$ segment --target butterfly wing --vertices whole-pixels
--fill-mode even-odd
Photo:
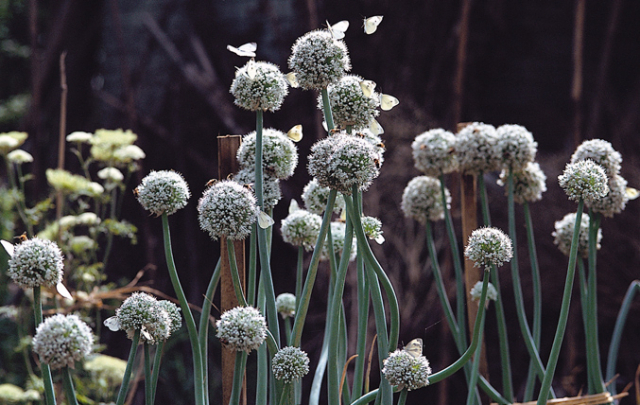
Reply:
[[[327,20],[327,25],[330,32],[334,39],[339,40],[343,39],[345,37],[345,33],[349,26],[349,22],[345,20],[344,20],[332,25],[330,25]]]
[[[383,18],[383,16],[371,16],[373,17],[365,18],[364,21],[364,32],[369,35],[374,33],[376,31],[378,26],[381,22]]]
[[[416,358],[422,355],[423,347],[423,340],[420,338],[416,338],[409,342],[403,349],[405,351],[415,358]]]
[[[59,282],[56,286],[56,288],[59,294],[63,297],[72,300],[73,298],[72,296],[66,287],[62,282]]]
[[[373,119],[371,119],[371,121],[369,123],[369,128],[371,132],[375,135],[379,135],[384,133],[384,130],[377,120]]]
[[[293,127],[287,132],[287,136],[294,142],[298,142],[303,138],[302,125],[298,124]]]
[[[274,220],[266,213],[264,211],[260,211],[258,215],[258,222],[259,226],[263,229],[267,229],[268,228],[274,224]]]
[[[14,245],[11,243],[5,240],[1,240],[0,242],[7,253],[11,258],[14,254]]]
[[[119,331],[121,328],[121,326],[117,316],[113,316],[104,320],[103,324],[112,331]]]
[[[640,192],[636,189],[634,188],[628,187],[625,189],[625,193],[629,200],[634,200],[640,196]]]
[[[365,96],[370,98],[373,96],[375,87],[376,87],[376,83],[370,80],[364,80],[360,82],[360,86]]]
[[[390,110],[399,104],[399,100],[395,97],[387,94],[381,94],[380,97],[380,101],[381,109],[385,111],[389,111]]]
[[[296,76],[294,72],[291,72],[286,75],[286,76],[288,83],[289,81],[290,86],[294,88],[298,88],[299,87],[299,83]]]
[[[237,48],[231,45],[227,45],[227,49],[232,52],[239,56],[246,57],[256,57],[255,51],[257,50],[257,44],[254,42],[244,44]]]

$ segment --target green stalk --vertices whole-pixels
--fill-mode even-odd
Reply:
[[[270,374],[268,367],[268,354],[266,345],[260,345],[257,351],[256,399],[255,401],[256,405],[266,405],[268,396],[268,378]],[[257,301],[259,308],[264,308],[266,301],[264,290],[263,288],[259,287]]]
[[[203,362],[203,380],[205,383],[205,387],[208,386],[209,377],[208,370],[208,343],[209,321],[212,305],[213,307],[213,296],[219,282],[221,269],[221,260],[219,258],[206,291],[198,327],[200,349]],[[209,404],[209,394],[208,389],[204,389],[205,405]],[[158,346],[156,353],[162,353],[162,347],[165,342],[161,342]],[[159,366],[159,357],[156,355],[157,362]],[[154,366],[154,375],[156,372],[156,366]]]
[[[358,252],[356,260],[358,309],[358,324],[356,353],[358,357],[355,360],[353,385],[352,388],[352,396],[357,397],[361,396],[363,392],[364,374],[366,355],[366,349],[367,329],[369,314],[369,305],[370,301],[368,281],[365,272],[362,254]]]
[[[229,405],[239,405],[240,401],[240,395],[242,390],[242,386],[244,377],[244,371],[246,364],[248,354],[244,351],[237,351],[236,356],[234,370],[234,374],[232,390],[230,398]]]
[[[481,333],[478,338],[479,340],[477,348],[472,361],[471,374],[469,378],[469,387],[466,404],[468,405],[472,405],[476,403],[477,396],[476,393],[476,386],[478,381],[479,373],[480,361],[482,350],[482,344],[483,336]],[[481,329],[484,330],[484,318],[482,321]]]
[[[587,297],[588,313],[588,322],[589,332],[587,335],[587,356],[591,358],[591,367],[587,367],[587,374],[591,376],[591,379],[594,385],[595,394],[601,393],[607,391],[603,379],[601,365],[598,332],[598,322],[597,318],[598,314],[597,305],[597,235],[600,227],[601,215],[589,209],[590,222],[589,229],[589,252],[588,261],[589,273],[587,281],[588,289]]]
[[[196,405],[204,405],[205,401],[204,388],[206,382],[204,379],[204,371],[201,348],[194,318],[189,306],[186,296],[182,288],[173,257],[171,242],[171,238],[167,214],[163,212],[162,217],[163,237],[165,256],[169,274],[174,290],[179,301],[188,331],[193,359],[194,374],[195,402]]]
[[[151,404],[155,404],[155,399],[160,368],[164,345],[165,345],[165,341],[160,341],[157,345],[154,356],[154,359],[150,384],[151,386]]]
[[[249,250],[248,275],[247,276],[247,301],[250,306],[255,306],[256,298],[257,272],[257,225],[255,222],[252,227],[252,230],[250,235]]]
[[[302,333],[310,301],[310,298],[317,274],[321,250],[327,235],[337,191],[331,190],[329,195],[322,222],[317,242],[313,252],[306,279],[303,288],[302,294],[299,298],[298,310],[295,315],[295,319],[292,334],[293,332],[293,345],[299,347],[300,345]]]
[[[143,343],[144,355],[144,363],[145,385],[145,405],[152,405],[153,403],[152,377],[150,351],[149,344],[146,342]]]
[[[407,397],[408,391],[409,390],[405,388],[400,392],[400,396],[399,396],[397,405],[405,405]]]
[[[284,383],[283,389],[280,397],[279,404],[282,405],[295,405],[294,399],[293,384],[294,383]]]
[[[564,290],[560,314],[558,324],[544,377],[539,394],[537,405],[545,405],[549,396],[551,385],[559,357],[560,351],[566,328],[569,311],[572,292],[572,288],[575,274],[577,253],[579,240],[579,236],[582,213],[584,205],[584,200],[580,197],[577,210],[574,229]]]
[[[33,235],[33,230],[31,225],[27,218],[26,213],[26,205],[23,200],[26,198],[23,191],[22,199],[16,196],[16,205],[18,209],[18,213],[25,226],[29,232],[27,236],[32,237]],[[18,189],[16,185],[14,175],[13,164],[5,157],[6,166],[10,184],[10,188],[14,190],[17,194]]]
[[[376,399],[377,396],[379,392],[379,389],[375,389],[367,393],[350,404],[353,405],[365,405]]]
[[[490,210],[489,212],[488,198],[485,184],[484,179],[484,173],[480,172],[477,176],[478,180],[479,192],[481,199],[481,205],[483,218],[484,226],[490,227],[491,225]]]
[[[327,125],[327,129],[330,131],[334,129],[335,127],[332,115],[331,107],[327,89],[323,88],[321,91],[323,106],[323,110],[325,121]]]
[[[296,280],[295,295],[297,300],[296,307],[298,302],[299,302],[299,298],[302,292],[304,273],[303,275],[304,252],[304,247],[300,246],[298,249],[297,266]]]
[[[377,274],[370,268],[369,264],[365,264],[365,269],[369,284],[376,328],[377,336],[378,356],[380,371],[384,366],[384,360],[388,357],[389,351],[388,335],[384,304]],[[393,392],[389,383],[386,379],[381,376],[379,392],[376,398],[376,404],[380,403],[390,405],[392,401],[392,396]]]
[[[578,257],[577,261],[579,280],[579,287],[581,306],[581,312],[585,337],[589,334],[588,295],[587,278],[584,263],[582,259]],[[595,385],[591,375],[587,373],[587,393],[593,393]],[[587,369],[592,368],[592,357],[587,353]]]
[[[640,292],[640,280],[634,280],[630,285],[626,293],[617,317],[613,332],[607,360],[606,376],[607,382],[614,378],[618,353],[619,352],[620,342],[625,323],[634,298],[635,294]],[[612,395],[616,394],[615,384],[613,383],[608,386],[609,391]]]
[[[506,323],[506,319],[504,313],[504,304],[502,298],[498,271],[496,271],[491,274],[492,281],[498,293],[498,298],[495,303],[500,353],[503,390],[503,394],[511,403],[513,396],[513,385],[511,375],[510,358]]]
[[[27,236],[31,239],[34,235],[33,225],[26,215],[27,208],[25,199],[26,201],[25,185],[24,187],[25,182],[24,177],[22,171],[21,164],[16,164],[17,177],[18,179],[20,192],[22,193],[22,197],[18,201],[19,214],[21,218],[25,223],[27,230]],[[13,176],[10,172],[8,176]]]
[[[132,371],[135,360],[137,349],[140,339],[141,331],[140,329],[136,329],[133,336],[132,343],[125,371],[117,399],[116,405],[123,405],[126,399],[127,394]]]
[[[240,304],[245,307],[248,305],[243,293],[241,283],[239,277],[236,259],[235,254],[235,248],[232,239],[226,238],[228,257],[234,290],[237,299]]]
[[[48,363],[41,363],[42,377],[44,386],[46,405],[56,405],[55,391],[53,385],[50,367]],[[37,328],[43,321],[41,293],[41,287],[36,285],[33,289],[33,295],[34,299],[33,303],[34,309],[35,327]]]
[[[465,304],[466,296],[464,288],[464,277],[462,269],[461,256],[450,212],[448,208],[445,190],[444,175],[440,175],[441,196],[443,204],[445,221],[448,236],[452,252],[456,282],[456,318],[458,321],[458,332],[459,338],[463,344],[462,347],[466,346],[466,330]]]
[[[320,357],[317,364],[313,379],[310,393],[309,404],[312,405],[318,405],[323,381],[328,361],[329,339],[330,328],[326,326],[324,333]],[[327,307],[325,317],[325,325],[330,325],[331,307],[333,294],[335,286],[334,278],[330,276],[329,286],[327,300]]]
[[[66,366],[62,368],[63,384],[68,405],[78,405],[78,403],[71,374],[69,367]]]

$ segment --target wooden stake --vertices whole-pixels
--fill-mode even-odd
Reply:
[[[218,136],[218,173],[221,180],[226,179],[228,175],[236,173],[239,167],[236,157],[236,153],[240,145],[242,139],[240,135]],[[225,238],[221,238],[221,272],[220,276],[221,296],[221,311],[223,312],[239,305],[233,285],[230,266],[228,256],[227,244]],[[223,345],[222,350],[222,372],[223,404],[228,404],[230,399],[233,383],[236,350],[226,349]],[[237,266],[241,283],[244,291],[246,285],[245,280],[245,256],[244,241],[234,241]],[[240,404],[247,405],[246,384],[244,380]]]

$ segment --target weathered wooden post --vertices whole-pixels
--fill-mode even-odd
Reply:
[[[228,175],[238,172],[238,163],[236,157],[236,153],[241,143],[242,137],[239,135],[229,135],[225,136],[218,136],[218,167],[219,179],[226,179]],[[220,276],[221,296],[221,312],[237,307],[239,303],[236,297],[233,285],[226,241],[225,237],[221,239],[221,272]],[[230,399],[233,383],[235,360],[237,351],[228,349],[222,346],[222,372],[223,404],[228,404]],[[234,242],[237,266],[241,283],[243,290],[245,289],[245,256],[244,241],[240,240]],[[240,404],[247,405],[246,385],[246,381],[244,381]]]

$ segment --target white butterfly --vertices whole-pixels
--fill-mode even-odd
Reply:
[[[236,47],[227,44],[227,49],[232,52],[239,56],[244,57],[256,57],[255,51],[257,50],[257,45],[254,41],[249,43],[246,43],[236,48]]]
[[[292,88],[297,88],[299,87],[299,83],[295,74],[295,72],[291,72],[286,75],[287,80]]]
[[[625,189],[625,193],[629,200],[634,200],[640,196],[640,192],[636,189],[634,188],[628,187]]]
[[[290,202],[290,207],[289,205],[288,213],[291,214],[296,211],[300,210],[300,209],[299,205],[295,199],[292,199]]]
[[[68,299],[73,300],[72,296],[66,287],[62,282],[56,284],[56,289],[61,296]],[[8,255],[12,257],[14,254],[15,248],[13,244],[5,240],[1,240],[0,242]]]
[[[364,19],[364,32],[367,34],[372,34],[376,31],[378,26],[381,22],[383,18],[383,16],[379,15],[381,16],[374,16],[367,18]]]
[[[255,63],[253,59],[250,59],[246,66],[246,72],[248,77],[252,80],[254,80],[256,75],[257,70],[256,69]]]
[[[422,354],[423,348],[423,340],[420,338],[416,338],[409,342],[402,350],[408,353],[415,358],[419,358]]]
[[[364,95],[367,97],[371,98],[374,94],[374,90],[376,86],[376,82],[369,80],[364,80],[359,83]]]
[[[259,226],[263,229],[267,229],[268,228],[274,224],[274,221],[268,214],[261,210],[258,215],[258,222]]]
[[[121,325],[119,320],[117,316],[113,316],[109,318],[108,318],[103,321],[103,324],[112,331],[118,331],[121,329]]]
[[[387,94],[380,94],[380,101],[381,109],[385,111],[389,111],[390,110],[394,107],[399,104],[399,100],[395,97]]]
[[[377,236],[374,240],[379,244],[383,244],[385,242],[385,238],[381,234]]]
[[[293,127],[287,132],[287,136],[293,141],[295,142],[299,142],[303,137],[302,125],[298,124]]]
[[[384,129],[383,128],[379,123],[380,122],[376,121],[373,117],[369,123],[369,128],[371,132],[375,135],[379,135],[384,133]]]
[[[328,29],[332,36],[335,40],[340,40],[344,38],[345,37],[345,33],[349,26],[349,22],[345,20],[344,20],[332,25],[330,25],[327,20],[326,22],[328,27]]]

